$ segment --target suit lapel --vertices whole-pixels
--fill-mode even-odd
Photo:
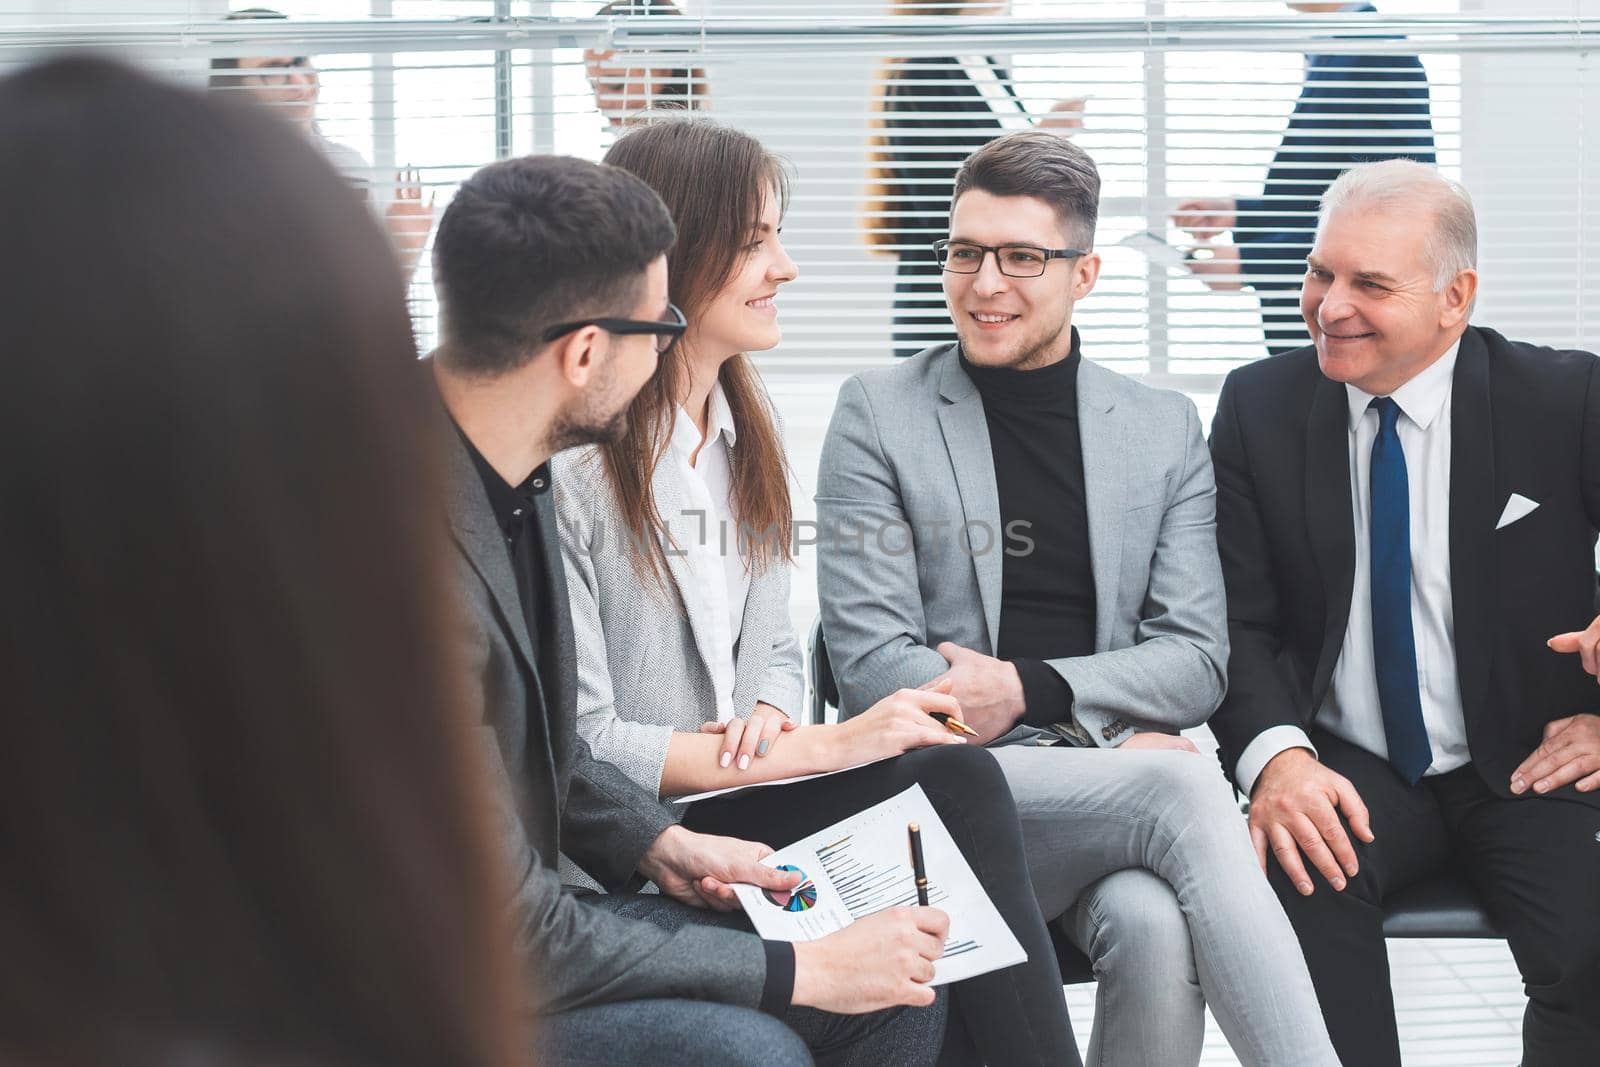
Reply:
[[[530,673],[537,677],[537,662],[521,607],[521,601],[504,536],[495,521],[485,488],[457,430],[452,426],[449,438],[450,522],[452,533],[467,560],[487,587],[495,606],[502,629],[512,637],[512,643]]]
[[[656,469],[652,482],[658,509],[673,539],[661,541],[668,572],[677,589],[687,617],[696,648],[709,676],[713,657],[711,620],[707,619],[700,595],[692,595],[697,579],[691,571],[687,551],[709,533],[700,524],[713,522],[713,516],[685,514],[689,499],[678,470],[678,458],[669,448]]]
[[[1115,619],[1122,548],[1128,453],[1123,419],[1116,413],[1112,373],[1084,359],[1078,370],[1078,412],[1088,529],[1096,606],[1095,651],[1107,651]]]
[[[1323,585],[1326,619],[1323,643],[1312,685],[1313,708],[1320,706],[1342,645],[1348,621],[1354,574],[1355,549],[1349,461],[1349,411],[1345,387],[1319,375],[1306,428],[1305,504],[1311,544]]]
[[[974,546],[989,542],[992,551],[969,553],[975,572],[989,640],[988,654],[993,654],[997,644],[1002,591],[1004,534],[1001,523],[991,443],[981,397],[969,377],[960,369],[957,346],[951,345],[941,358],[945,362],[941,374],[939,420],[962,504],[965,522],[972,525]],[[948,549],[960,552],[962,543],[959,531]]]
[[[535,497],[534,509],[538,520],[541,539],[544,572],[540,584],[546,591],[538,624],[543,630],[543,644],[549,654],[542,665],[541,692],[546,703],[551,745],[554,753],[571,752],[576,735],[577,671],[574,636],[552,488]]]
[[[568,767],[556,754],[571,753],[571,737],[575,727],[575,659],[564,581],[559,573],[561,555],[558,543],[553,543],[556,522],[548,492],[538,504],[546,560],[545,587],[549,592],[542,606],[541,620],[551,620],[553,647],[566,650],[556,655],[553,684],[547,688],[528,630],[510,558],[503,535],[494,518],[486,490],[458,430],[452,424],[448,434],[449,517],[452,534],[464,556],[489,591],[501,631],[508,634],[528,680],[529,689],[524,710],[526,754],[530,767],[547,768],[550,812],[560,812]],[[552,843],[559,848],[559,822],[557,818]],[[539,781],[541,775],[530,773],[530,780]]]
[[[1495,505],[1501,498],[1494,446],[1489,359],[1486,346],[1480,334],[1470,327],[1462,337],[1453,374],[1449,537],[1452,599],[1457,669],[1463,705],[1471,722],[1487,689],[1491,653],[1489,622],[1498,616],[1493,594]]]

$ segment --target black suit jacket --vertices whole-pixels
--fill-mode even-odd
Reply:
[[[1297,290],[1314,237],[1321,197],[1340,174],[1356,164],[1404,157],[1431,164],[1436,161],[1428,85],[1421,61],[1414,55],[1318,55],[1307,56],[1306,79],[1259,198],[1238,198],[1234,238],[1247,274],[1282,276],[1256,280],[1255,288]]]
[[[885,183],[889,194],[910,198],[891,205],[892,210],[905,213],[885,223],[903,260],[929,264],[938,278],[930,243],[948,235],[949,214],[956,173],[967,156],[1001,133],[1002,127],[979,88],[969,78],[955,57],[897,59],[883,102],[883,135],[888,147],[887,167],[891,180]],[[996,75],[1008,93],[1015,97],[1007,70],[995,66]]]
[[[545,559],[539,621],[541,648],[532,647],[508,550],[481,480],[464,444],[452,428],[438,432],[447,443],[448,520],[455,551],[450,555],[456,593],[457,661],[465,673],[464,697],[470,700],[498,811],[500,836],[512,873],[510,892],[519,946],[534,971],[532,1007],[550,1012],[631,999],[692,998],[757,1007],[766,981],[768,955],[760,940],[748,933],[696,923],[673,929],[616,915],[560,885],[557,856],[562,850],[610,890],[635,885],[637,863],[670,821],[657,801],[613,765],[595,759],[576,729],[576,656],[554,509],[548,492],[535,499]]]
[[[1509,341],[1492,330],[1468,327],[1461,341],[1453,381],[1449,536],[1455,651],[1472,762],[1492,790],[1507,796],[1510,772],[1540,743],[1546,722],[1581,712],[1600,712],[1600,689],[1574,656],[1554,653],[1544,643],[1553,634],[1587,627],[1596,612],[1595,542],[1600,522],[1600,358]],[[1231,652],[1228,695],[1211,721],[1229,775],[1249,741],[1274,724],[1309,726],[1328,691],[1349,615],[1355,549],[1347,436],[1346,388],[1321,375],[1314,348],[1308,346],[1233,371],[1224,384],[1210,440],[1217,482],[1218,537],[1228,600]],[[1512,492],[1538,502],[1536,511],[1499,530],[1495,526]],[[1578,794],[1570,785],[1559,792],[1600,806],[1600,794]]]

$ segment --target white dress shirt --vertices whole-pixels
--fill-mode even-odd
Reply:
[[[707,620],[711,628],[712,662],[708,664],[716,697],[718,722],[734,719],[735,648],[742,628],[743,615],[750,582],[747,562],[742,553],[737,519],[733,514],[731,495],[731,455],[737,433],[726,397],[719,381],[710,392],[705,443],[692,416],[682,408],[677,411],[668,455],[685,487],[688,503],[685,515],[666,517],[679,543],[675,550],[683,555],[692,580],[680,593],[696,618]]]
[[[1451,455],[1451,396],[1458,345],[1391,394],[1401,412],[1396,429],[1405,458],[1409,493],[1412,621],[1422,714],[1433,757],[1426,774],[1443,774],[1470,761],[1454,649],[1449,536]],[[1314,721],[1332,734],[1387,760],[1387,742],[1376,680],[1371,620],[1370,543],[1370,459],[1379,424],[1379,414],[1367,408],[1374,397],[1347,383],[1349,459],[1355,541],[1354,574],[1348,623],[1328,693]],[[1286,725],[1266,729],[1243,750],[1235,775],[1246,794],[1270,758],[1290,747],[1314,748],[1302,728]]]

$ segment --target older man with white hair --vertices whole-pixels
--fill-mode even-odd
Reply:
[[[1226,770],[1251,798],[1250,825],[1258,856],[1296,928],[1341,1061],[1366,1067],[1401,1063],[1380,920],[1386,896],[1447,869],[1467,877],[1508,939],[1530,996],[1523,1023],[1524,1067],[1592,1063],[1600,1036],[1600,693],[1596,683],[1596,534],[1600,526],[1600,358],[1520,343],[1469,323],[1478,287],[1475,214],[1467,191],[1421,163],[1395,160],[1352,167],[1325,194],[1300,302],[1314,344],[1234,371],[1224,385],[1211,439],[1218,489],[1217,519],[1232,645],[1229,694],[1212,720]]]

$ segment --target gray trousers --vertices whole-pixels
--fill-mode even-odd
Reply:
[[[1185,1066],[1200,1062],[1206,1003],[1245,1067],[1338,1067],[1298,941],[1256,860],[1245,821],[1214,760],[1187,752],[1086,749],[1019,744],[992,748],[1017,801],[1033,884],[1043,912],[1091,959],[1098,983],[1096,1014],[1087,1061],[1088,1067]]]
[[[948,997],[942,992],[931,1008],[902,1008],[851,1017],[792,1006],[778,1018],[747,1007],[676,999],[622,1001],[574,1009],[543,1018],[536,1033],[536,1062],[569,1067],[633,1067],[638,1064],[697,1064],[760,1067],[877,1067],[887,1064],[926,1065],[935,1063],[947,1018]],[[689,923],[704,923],[749,930],[743,915],[692,908],[656,894],[621,894],[590,897],[591,904],[670,929]]]

